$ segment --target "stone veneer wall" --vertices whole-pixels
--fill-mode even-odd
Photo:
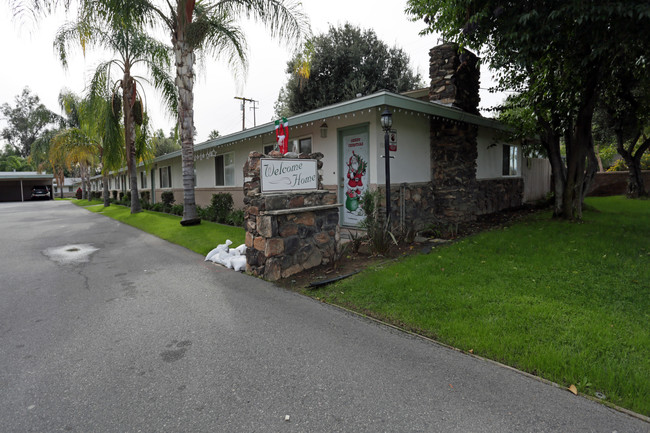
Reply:
[[[476,55],[466,50],[461,52],[458,45],[453,43],[446,43],[435,47],[430,50],[430,83],[429,101],[438,101],[443,104],[451,105],[473,114],[479,114],[478,108],[480,100],[479,93],[479,84],[480,72],[477,66],[478,59]]]
[[[405,183],[391,186],[391,216],[392,230],[399,230],[399,233],[405,234],[411,231],[417,231],[439,221],[435,206],[436,204],[433,185],[430,183]],[[379,185],[382,197],[385,197],[385,186]]]
[[[522,178],[499,178],[497,179],[486,179],[477,181],[477,214],[481,215],[498,212],[505,209],[521,207],[523,203],[524,182]]]
[[[435,210],[438,217],[443,223],[455,223],[475,220],[477,207],[476,194],[477,189],[476,172],[476,163],[478,155],[477,146],[477,138],[478,130],[476,126],[460,122],[455,122],[432,118],[430,127],[432,182],[436,199],[435,204]]]
[[[247,271],[255,275],[273,281],[319,265],[329,263],[335,259],[340,239],[339,210],[336,193],[323,189],[322,180],[322,154],[285,154],[284,158],[318,159],[319,187],[317,191],[260,194],[260,159],[266,156],[252,151],[244,167],[244,189]],[[272,152],[268,157],[283,158],[279,152]]]

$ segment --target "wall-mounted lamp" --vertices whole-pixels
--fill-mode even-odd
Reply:
[[[320,137],[323,138],[327,138],[328,126],[326,123],[327,122],[323,122],[320,127]]]

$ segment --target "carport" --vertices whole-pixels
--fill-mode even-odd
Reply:
[[[39,185],[46,185],[51,193],[52,189],[53,178],[53,174],[43,174],[35,172],[0,172],[0,202],[13,201],[23,201],[31,199],[32,187]]]

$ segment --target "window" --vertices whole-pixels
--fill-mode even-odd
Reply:
[[[275,143],[271,143],[273,144],[268,144],[263,146],[263,154],[267,155],[272,151],[273,151],[276,145]]]
[[[299,152],[297,153],[312,153],[312,142],[311,138],[304,138],[299,140],[299,147],[298,145]]]
[[[172,187],[171,178],[171,167],[169,166],[165,166],[167,167],[163,167],[159,168],[159,172],[160,186],[162,188],[170,188]]]
[[[226,153],[228,154],[219,155],[215,157],[215,172],[216,186],[234,186],[234,153]]]
[[[309,138],[304,138],[297,140],[293,140],[292,148],[291,151],[295,153],[310,153],[312,152],[312,148],[311,137],[307,137]]]
[[[519,162],[518,157],[519,149],[517,146],[503,145],[503,155],[502,176],[515,176],[519,174]]]
[[[141,188],[147,188],[147,178],[146,173],[147,172],[144,171],[140,172],[141,182]]]

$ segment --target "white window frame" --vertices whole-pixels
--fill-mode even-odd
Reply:
[[[171,166],[162,166],[164,167],[159,167],[159,182],[160,188],[172,188]],[[166,175],[166,180],[163,174],[163,172],[165,172],[167,176]],[[164,180],[168,181],[163,184],[163,183],[163,179]]]
[[[147,178],[146,171],[142,171],[140,172],[141,188],[146,189],[147,187]]]
[[[229,152],[215,156],[215,186],[222,187],[226,187],[235,186],[235,152]],[[219,170],[216,168],[221,160],[221,171],[223,175],[223,180],[220,179]],[[230,158],[230,164],[226,165],[227,159]]]
[[[519,146],[511,145],[503,144],[502,167],[502,177],[516,177],[520,175],[520,170],[519,155],[520,151]],[[508,163],[506,168],[506,155],[505,157],[506,148],[509,154],[507,159]]]

